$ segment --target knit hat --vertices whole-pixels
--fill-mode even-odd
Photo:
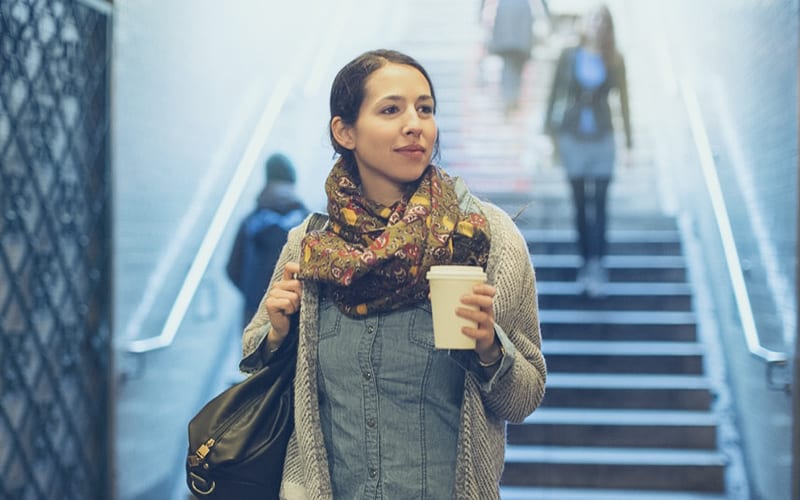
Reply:
[[[266,175],[267,183],[274,181],[281,181],[295,183],[296,181],[296,174],[295,169],[290,159],[286,156],[279,153],[274,153],[266,160]]]

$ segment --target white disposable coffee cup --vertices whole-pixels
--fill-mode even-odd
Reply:
[[[456,316],[456,309],[460,307],[471,308],[477,310],[477,306],[467,306],[461,303],[460,299],[462,295],[471,293],[474,285],[486,282],[486,275],[481,267],[477,266],[441,265],[431,267],[427,274],[430,286],[434,335],[434,344],[437,349],[475,349],[476,341],[462,333],[461,329],[465,326],[476,327],[476,322]]]

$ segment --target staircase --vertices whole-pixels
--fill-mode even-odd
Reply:
[[[618,216],[610,232],[609,254],[604,261],[610,275],[604,297],[592,299],[581,293],[575,281],[579,260],[571,231],[561,228],[522,227],[537,273],[543,344],[549,375],[544,404],[521,425],[509,425],[506,464],[503,480],[503,499],[652,499],[725,498],[727,460],[718,443],[719,419],[714,410],[714,388],[705,373],[705,347],[698,337],[692,297],[678,229],[671,218],[656,214]]]
[[[716,351],[698,324],[693,288],[681,232],[675,219],[664,213],[653,149],[655,127],[644,113],[634,113],[636,151],[630,168],[618,167],[609,192],[609,254],[603,261],[611,276],[603,297],[592,299],[582,294],[575,280],[580,263],[573,229],[571,199],[563,169],[548,164],[541,128],[544,101],[558,51],[557,44],[540,44],[525,71],[521,112],[505,117],[499,109],[499,62],[482,53],[478,32],[468,21],[434,45],[411,41],[405,49],[417,55],[430,70],[439,96],[437,121],[442,139],[442,162],[447,171],[463,178],[478,196],[494,203],[514,217],[527,242],[536,272],[544,356],[548,365],[548,382],[543,404],[521,424],[509,425],[505,467],[501,485],[502,500],[686,500],[740,498],[731,489],[731,418],[722,413],[726,391],[721,385]],[[454,9],[457,2],[442,4]]]
[[[569,188],[561,168],[542,165],[531,150],[536,124],[524,116],[507,120],[488,111],[480,114],[486,130],[494,129],[503,139],[493,144],[490,134],[470,138],[469,131],[460,130],[463,143],[452,144],[442,155],[454,162],[449,166],[482,196],[513,215],[528,244],[537,279],[543,350],[549,368],[544,404],[521,424],[508,426],[508,442],[501,491],[502,500],[629,500],[718,500],[730,498],[730,443],[721,443],[722,418],[717,405],[718,378],[709,376],[708,340],[700,335],[694,295],[681,233],[676,220],[663,212],[657,192],[657,175],[646,140],[639,140],[632,169],[616,171],[609,195],[609,249],[603,263],[610,273],[603,298],[588,298],[575,281],[579,265]],[[459,163],[459,153],[472,161]],[[472,106],[485,105],[476,98]]]

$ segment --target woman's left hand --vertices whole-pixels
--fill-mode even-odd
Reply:
[[[496,359],[500,354],[500,350],[495,341],[493,298],[496,293],[496,288],[488,284],[478,284],[472,288],[473,293],[461,296],[461,303],[468,306],[476,306],[477,310],[459,306],[455,313],[460,317],[477,322],[477,327],[462,327],[462,333],[477,340],[475,351],[482,360],[487,361]]]

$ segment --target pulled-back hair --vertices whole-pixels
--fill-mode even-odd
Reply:
[[[584,22],[587,17],[592,15],[599,14],[602,20],[601,28],[598,34],[598,41],[602,57],[607,67],[611,67],[616,62],[618,54],[616,44],[613,18],[609,9],[605,4],[598,4],[585,15]],[[580,42],[583,46],[585,39],[585,34],[582,32],[580,36]]]
[[[338,115],[344,124],[351,127],[355,125],[365,94],[366,81],[370,75],[387,64],[398,64],[411,66],[419,71],[424,77],[428,83],[434,104],[434,114],[436,110],[436,97],[432,82],[426,70],[417,60],[399,51],[384,49],[379,49],[365,52],[348,63],[339,71],[333,81],[330,94],[330,121]],[[349,166],[355,167],[354,153],[340,145],[334,138],[329,122],[329,134],[334,151],[340,155]],[[439,151],[438,134],[434,146],[433,158],[437,158]]]

